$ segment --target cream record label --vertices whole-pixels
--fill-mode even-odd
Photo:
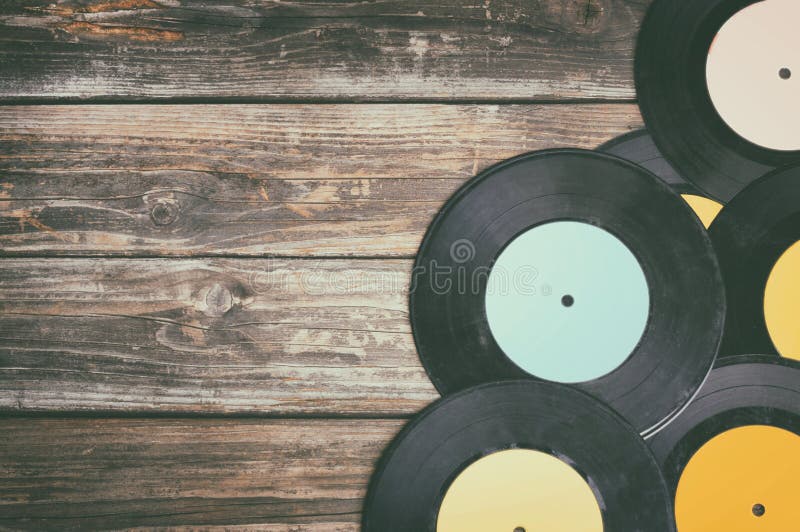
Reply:
[[[796,26],[800,16],[800,3],[796,0],[765,0],[745,7],[725,22],[718,32],[709,50],[706,68],[706,77],[710,98],[718,114],[731,129],[746,140],[764,148],[786,151],[800,151],[800,32]]]

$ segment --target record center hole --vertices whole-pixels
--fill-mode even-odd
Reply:
[[[561,302],[564,307],[571,307],[574,303],[574,297],[568,294],[562,297]]]
[[[757,503],[752,508],[752,512],[754,516],[759,517],[760,517],[764,515],[766,510],[764,505]]]
[[[786,80],[790,79],[792,75],[792,71],[788,68],[781,68],[779,71],[779,75],[781,79]]]

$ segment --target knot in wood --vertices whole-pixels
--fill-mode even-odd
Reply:
[[[578,13],[579,19],[582,25],[589,28],[595,27],[599,21],[604,11],[604,7],[599,0],[581,0]]]
[[[234,304],[234,300],[232,292],[226,287],[220,284],[214,284],[208,291],[205,297],[206,309],[206,313],[212,316],[222,316],[232,308]]]
[[[169,201],[161,200],[154,205],[151,210],[151,218],[156,225],[163,226],[169,225],[173,223],[179,218],[180,210],[177,204]]]

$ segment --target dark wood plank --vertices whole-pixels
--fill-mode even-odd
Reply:
[[[375,461],[403,422],[379,420],[246,420],[24,419],[0,419],[0,529],[117,529],[131,527],[170,526],[214,527],[231,526],[274,531],[357,531],[363,498]]]
[[[101,259],[7,259],[0,262],[0,412],[61,411],[155,413],[408,416],[438,397],[418,360],[407,317],[407,296],[412,262],[405,260]]]
[[[437,100],[468,99],[633,99],[632,52],[640,21],[650,0],[479,0],[474,2],[405,0],[354,2],[327,0],[318,2],[247,0],[184,3],[168,0],[24,0],[0,2],[0,99],[49,98],[115,98],[126,99],[161,98],[357,99],[362,100],[411,99]]]
[[[465,180],[492,163],[531,150],[569,146],[591,148],[642,123],[635,105],[297,105],[124,105],[0,107],[0,253],[29,255],[98,254],[128,256],[211,255],[261,256],[413,256],[429,222],[444,200]]]

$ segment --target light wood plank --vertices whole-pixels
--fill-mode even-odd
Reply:
[[[438,397],[418,360],[408,321],[407,298],[412,262],[405,260],[276,260],[230,259],[179,260],[173,259],[7,259],[0,262],[0,412],[71,411],[151,413],[408,416]]]
[[[570,146],[590,148],[642,124],[634,105],[369,105],[269,105],[13,106],[0,108],[0,253],[23,255],[100,254],[126,256],[218,255],[255,256],[414,256],[426,227],[447,197],[467,179],[490,164],[531,150]]]
[[[227,526],[284,532],[312,530],[322,532],[357,531],[366,486],[378,456],[403,423],[397,420],[336,420],[24,419],[0,419],[0,529],[118,529],[132,527],[197,527],[217,529]]]
[[[473,2],[450,0],[436,2],[397,0],[350,2],[329,0],[319,2],[243,0],[191,3],[168,0],[25,0],[0,3],[0,99],[40,98],[107,99],[177,98],[344,99],[372,100],[533,99],[633,98],[632,57],[638,26],[650,0],[480,0]]]

